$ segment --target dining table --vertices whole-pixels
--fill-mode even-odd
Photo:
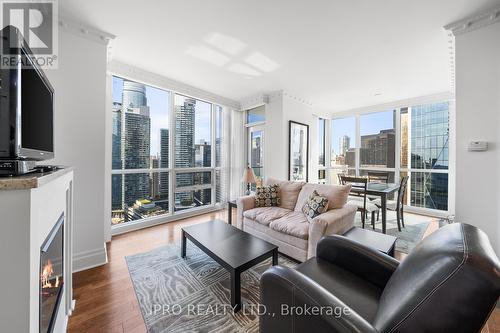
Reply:
[[[381,199],[382,231],[385,235],[386,231],[387,211],[387,199],[389,195],[397,191],[398,191],[400,185],[397,183],[377,183],[373,182],[367,184],[366,194],[368,195],[379,196]],[[351,189],[351,193],[358,195],[365,191],[363,189],[354,187]]]

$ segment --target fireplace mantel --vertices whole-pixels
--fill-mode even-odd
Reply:
[[[72,291],[72,273],[73,195],[73,170],[69,167],[54,172],[42,174],[32,174],[18,177],[0,178],[0,263],[2,267],[0,278],[0,283],[3,287],[0,299],[0,320],[2,332],[16,332],[39,333],[39,314],[40,248],[62,214],[64,214],[64,281],[61,301],[58,310],[53,332],[57,333],[66,332],[67,319],[71,314],[74,305]]]

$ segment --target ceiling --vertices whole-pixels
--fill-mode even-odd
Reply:
[[[111,51],[113,59],[153,72],[238,101],[255,94],[282,89],[313,103],[316,107],[333,112],[448,91],[451,87],[450,80],[449,37],[442,27],[447,24],[482,11],[500,3],[500,0],[328,0],[251,0],[180,0],[172,1],[150,0],[60,0],[60,11],[65,17],[116,35]]]

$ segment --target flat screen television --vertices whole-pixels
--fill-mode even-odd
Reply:
[[[41,68],[37,65],[36,60],[19,30],[12,26],[8,26],[1,30],[1,63],[0,68],[1,74],[0,103],[0,160],[29,160],[33,161],[50,159],[54,157],[54,90]]]

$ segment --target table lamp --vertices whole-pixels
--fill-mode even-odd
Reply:
[[[249,166],[247,166],[247,167],[244,171],[242,182],[247,184],[247,189],[245,193],[246,195],[250,195],[250,193],[251,183],[255,183],[256,182],[255,175],[253,169]]]

